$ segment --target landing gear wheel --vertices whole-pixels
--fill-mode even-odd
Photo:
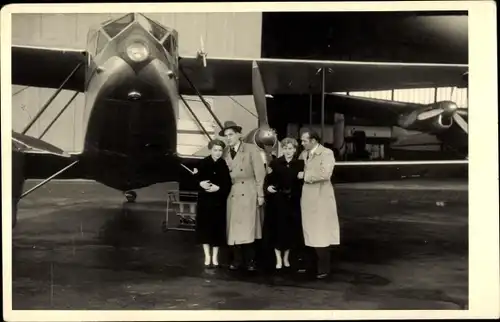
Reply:
[[[124,194],[125,197],[127,201],[128,202],[132,203],[136,201],[137,195],[135,191],[126,191]]]

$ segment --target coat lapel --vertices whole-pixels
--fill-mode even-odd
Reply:
[[[237,165],[242,164],[244,160],[245,152],[245,147],[243,142],[241,142],[239,147],[238,148],[235,158],[234,157],[233,162]]]
[[[318,146],[314,152],[310,156],[307,160],[306,162],[309,163],[313,161],[316,157],[320,156],[323,151],[323,147],[322,145],[318,145]],[[306,156],[307,158],[307,155]]]
[[[244,154],[245,152],[244,142],[241,142],[239,146],[236,154],[234,160],[231,156],[231,154],[230,147],[227,148],[226,155],[226,160],[228,165],[230,169],[231,170],[236,167],[240,164],[242,163]]]

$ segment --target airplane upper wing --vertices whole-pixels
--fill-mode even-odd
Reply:
[[[87,59],[86,52],[82,50],[50,48],[23,46],[16,46],[12,45],[12,84],[36,87],[59,88],[65,80],[80,63],[85,64]],[[64,89],[83,92],[85,85],[85,68],[80,68],[69,80],[63,88]]]
[[[196,57],[181,57],[180,66],[202,95],[252,95],[252,62],[257,61],[267,94],[321,94],[322,78],[319,69],[325,67],[325,92],[335,92],[381,90],[412,88],[464,86],[464,78],[468,69],[468,65],[434,64],[366,62],[342,61],[325,61],[278,59],[216,58],[207,58],[206,68]],[[188,95],[195,94],[184,76],[180,74],[180,93]]]

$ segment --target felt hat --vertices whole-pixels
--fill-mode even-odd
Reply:
[[[242,131],[242,127],[237,125],[234,121],[225,121],[223,127],[219,133],[220,136],[224,136],[224,134],[225,130],[229,129],[233,129],[238,132],[240,132]]]

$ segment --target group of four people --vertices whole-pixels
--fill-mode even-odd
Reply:
[[[311,130],[303,131],[300,141],[305,150],[297,156],[298,142],[292,138],[286,138],[280,142],[283,155],[271,161],[267,167],[259,149],[255,145],[246,143],[241,140],[242,128],[233,122],[227,121],[220,133],[227,138],[228,147],[223,141],[216,139],[209,143],[210,155],[202,160],[197,169],[196,179],[199,183],[196,223],[196,232],[197,242],[203,245],[205,257],[205,266],[219,267],[219,247],[227,245],[232,249],[232,260],[229,269],[236,270],[245,265],[249,271],[256,270],[256,252],[254,241],[261,240],[275,250],[275,269],[291,266],[290,252],[295,253],[297,269],[301,271],[312,268],[313,262],[309,250],[314,248],[317,258],[316,278],[326,278],[330,271],[330,259],[329,246],[340,244],[340,233],[336,202],[331,178],[335,160],[333,151],[321,145],[319,135]]]

